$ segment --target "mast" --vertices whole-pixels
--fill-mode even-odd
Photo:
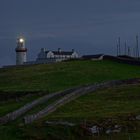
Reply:
[[[127,42],[125,40],[125,51],[124,49],[125,53],[123,54],[127,55]]]
[[[121,42],[120,44],[121,40],[120,42],[120,36],[118,39],[118,55],[121,55]]]
[[[138,35],[136,35],[136,57],[139,58],[139,44]]]

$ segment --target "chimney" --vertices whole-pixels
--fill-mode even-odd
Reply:
[[[61,48],[58,48],[58,52],[61,53]]]
[[[46,48],[41,48],[41,52],[46,52]]]
[[[74,48],[73,50],[72,48],[72,52],[75,52]]]

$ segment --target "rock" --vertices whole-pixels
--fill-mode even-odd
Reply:
[[[140,120],[140,115],[138,115],[137,117],[136,115],[136,120]]]
[[[99,127],[95,125],[96,126],[94,126],[90,128],[89,127],[89,131],[93,134],[98,134],[100,129]]]
[[[105,133],[108,134],[112,133],[112,131],[113,130],[109,129],[108,130],[107,129]]]
[[[121,129],[115,129],[114,128],[113,133],[120,133],[121,131]]]
[[[116,125],[112,128],[110,128],[106,130],[106,134],[116,133],[120,133],[122,128],[121,127],[120,125]]]

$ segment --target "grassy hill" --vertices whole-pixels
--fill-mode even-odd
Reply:
[[[114,118],[119,116],[121,117],[126,116],[132,114],[140,114],[140,85],[131,85],[127,86],[123,86],[115,87],[107,89],[97,91],[93,93],[90,93],[79,98],[74,101],[71,102],[57,110],[57,111],[48,117],[47,118],[47,119],[62,120],[72,120],[77,122],[79,120],[94,120],[96,121],[101,120],[105,118]]]
[[[110,88],[104,90],[100,90],[83,96],[67,104],[45,118],[30,125],[25,125],[27,126],[20,125],[21,121],[19,121],[0,127],[0,135],[3,140],[9,140],[7,139],[16,140],[22,139],[39,140],[66,140],[64,139],[71,140],[71,139],[75,140],[79,139],[83,140],[87,139],[88,140],[96,139],[94,140],[106,140],[110,139],[117,140],[128,140],[130,136],[133,140],[139,140],[140,138],[139,132],[140,132],[140,121],[128,121],[124,119],[130,115],[140,114],[140,95],[139,93],[140,89],[140,85],[133,85],[131,86],[122,86]],[[109,119],[111,118],[115,120],[111,123],[115,123],[132,127],[137,127],[137,130],[133,132],[133,130],[130,134],[125,132],[118,134],[114,134],[110,136],[108,135],[102,135],[99,137],[95,137],[97,136],[92,137],[89,135],[85,135],[82,129],[78,126],[72,128],[67,126],[59,125],[55,125],[49,126],[44,123],[47,121],[67,121],[72,122],[77,124],[84,123],[96,124],[101,124],[105,120]]]
[[[136,140],[140,140],[140,122],[138,121],[128,121],[126,118],[130,115],[135,115],[140,114],[140,85],[134,85],[130,86],[123,86],[115,87],[97,91],[96,92],[85,95],[69,103],[65,106],[61,107],[56,111],[47,117],[43,119],[43,123],[37,122],[33,125],[29,126],[25,132],[35,126],[45,131],[46,131],[46,135],[40,134],[41,135],[36,135],[31,133],[32,131],[27,132],[27,136],[37,138],[35,137],[43,135],[42,136],[47,139],[52,139],[50,138],[59,139],[87,139],[91,140],[93,139],[106,140],[110,139],[117,140],[125,140],[129,139],[130,135],[132,139]],[[116,123],[120,125],[125,125],[130,127],[137,127],[137,131],[130,130],[131,134],[129,135],[128,133],[124,132],[125,133],[111,135],[111,139],[108,135],[104,135],[99,137],[91,137],[85,135],[80,129],[81,128],[74,128],[72,129],[64,126],[54,125],[48,127],[46,124],[44,127],[44,122],[47,121],[63,121],[61,120],[66,121],[77,123],[86,123],[84,122],[91,124],[102,124],[105,120],[112,118],[113,122],[111,123]],[[37,129],[34,129],[34,133],[35,131],[37,134]]]
[[[124,79],[131,78],[140,77],[140,67],[138,66],[134,66],[125,64],[121,64],[116,62],[110,61],[73,61],[71,62],[66,62],[53,64],[39,65],[30,66],[24,67],[20,67],[5,69],[0,69],[0,90],[13,91],[27,91],[32,90],[30,91],[39,90],[48,90],[52,92],[68,88],[69,87],[86,84],[98,82],[111,80],[118,79]]]
[[[48,127],[45,125],[45,121],[50,120],[66,120],[75,122],[86,121],[97,122],[102,120],[106,118],[121,118],[126,117],[130,114],[140,114],[140,103],[139,99],[140,97],[139,93],[140,89],[139,85],[135,85],[130,87],[129,86],[113,88],[104,90],[101,90],[94,93],[83,96],[74,101],[71,102],[60,108],[49,116],[31,125],[23,126],[22,124],[22,120],[20,119],[15,122],[8,124],[4,126],[0,126],[0,137],[4,140],[11,139],[15,140],[24,139],[43,139],[59,139],[63,137],[66,139],[72,139],[78,138],[82,139],[82,137],[79,133],[79,128],[74,128],[74,130],[60,126],[56,126]],[[18,94],[28,91],[47,91],[46,94],[49,92],[53,92],[81,85],[94,83],[112,80],[123,79],[136,78],[140,78],[140,66],[134,66],[126,64],[123,64],[111,61],[75,61],[52,64],[37,65],[31,66],[0,69],[0,91],[8,91],[9,94],[14,94],[15,91],[24,91]],[[1,116],[22,106],[30,101],[31,101],[41,96],[36,94],[32,96],[23,96],[20,101],[12,100],[8,100],[0,103],[0,116]],[[42,105],[28,113],[30,113],[46,106]],[[138,133],[134,136],[140,138]],[[118,120],[122,123],[125,123],[120,119]],[[123,140],[125,140],[125,137],[121,136]]]

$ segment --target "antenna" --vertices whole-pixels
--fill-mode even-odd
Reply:
[[[127,42],[125,40],[125,55],[127,55]]]
[[[128,56],[130,56],[130,47],[128,45]]]
[[[118,39],[118,54],[121,55],[121,48],[120,37]]]
[[[139,44],[138,35],[136,35],[136,57],[139,58]]]
[[[119,55],[118,46],[118,42],[117,45],[117,57]]]
[[[133,53],[134,59],[136,56],[136,54],[135,47],[133,47]]]

